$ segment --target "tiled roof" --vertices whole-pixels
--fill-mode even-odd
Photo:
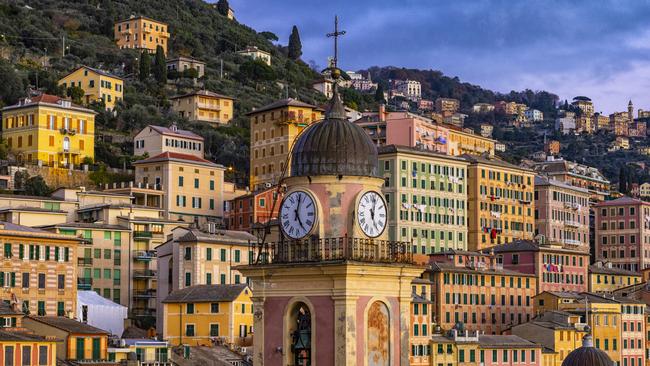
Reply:
[[[599,274],[615,275],[636,276],[641,277],[642,275],[640,273],[617,268],[611,268],[595,265],[589,265],[589,272]]]
[[[512,252],[543,251],[562,252],[567,253],[582,254],[586,256],[590,254],[579,250],[568,249],[557,247],[556,248],[548,246],[541,245],[535,241],[529,240],[516,240],[511,242],[487,248],[483,250],[484,253],[488,253],[491,251],[498,253]]]
[[[459,156],[472,164],[480,163],[481,164],[493,165],[510,169],[514,169],[528,172],[532,173],[533,171],[529,169],[518,166],[507,162],[496,157],[488,157],[468,154],[464,154]]]
[[[247,288],[247,284],[237,284],[235,285],[197,285],[174,291],[167,296],[163,303],[180,303],[211,302],[228,302],[233,301]]]
[[[158,132],[163,135],[179,136],[180,137],[198,140],[204,141],[203,137],[191,131],[187,130],[179,129],[172,127],[167,127],[152,125],[150,125],[144,128],[150,128]]]
[[[288,98],[286,99],[282,99],[261,107],[253,110],[246,115],[256,114],[262,112],[279,108],[291,106],[298,107],[313,108],[317,110],[322,110],[315,106],[292,98]]]
[[[148,163],[167,161],[178,161],[186,163],[192,163],[211,166],[216,167],[220,167],[222,166],[215,163],[200,157],[194,155],[178,153],[174,152],[164,152],[160,154],[149,158],[148,158],[134,162],[133,165],[138,165]]]
[[[0,315],[23,315],[23,313],[19,311],[13,309],[11,305],[4,302],[0,302]]]
[[[17,330],[0,330],[0,341],[11,342],[38,342],[49,341],[53,342],[57,340],[54,339],[47,339],[44,337],[35,334],[29,331]]]
[[[93,114],[97,114],[97,112],[87,108],[71,103],[69,107],[63,106],[61,102],[65,100],[60,97],[54,95],[46,94],[42,93],[42,94],[21,99],[19,103],[9,106],[2,108],[2,110],[6,110],[17,109],[39,105],[43,104],[44,105],[67,109],[74,109],[83,112]]]
[[[206,90],[200,90],[180,95],[171,97],[168,99],[175,99],[182,98],[195,95],[211,97],[223,99],[227,99],[234,100],[235,98],[216,93]]]
[[[572,190],[578,192],[589,193],[589,190],[581,187],[571,185],[564,182],[560,181],[550,178],[539,176],[535,176],[534,182],[536,186],[541,186],[550,185],[559,187]]]
[[[83,65],[83,66],[77,68],[72,71],[60,79],[63,79],[80,69],[84,69],[84,68],[89,70],[100,75],[112,78],[123,80],[124,79],[120,77],[112,74],[106,71],[99,69]]]
[[[90,325],[66,317],[44,316],[30,316],[29,319],[46,324],[51,326],[71,333],[82,334],[108,334],[108,332]]]
[[[527,277],[535,277],[535,274],[528,274],[520,272],[504,269],[489,268],[487,269],[473,269],[465,267],[458,267],[451,263],[441,262],[434,262],[430,264],[432,272],[450,272],[463,273],[480,274],[484,274],[488,275],[492,274],[509,275]]]
[[[507,347],[530,348],[536,348],[541,346],[515,335],[479,335],[479,344],[481,348],[498,348]]]
[[[195,228],[190,228],[188,232],[179,238],[178,241],[183,242],[192,242],[194,241],[209,242],[230,243],[243,245],[247,245],[251,242],[256,243],[258,239],[253,235],[245,231],[225,230],[218,230],[213,233],[204,232]]]
[[[595,205],[596,207],[607,206],[622,205],[639,204],[643,204],[647,205],[650,204],[641,200],[629,197],[630,196],[625,196],[612,200],[604,201],[600,202]]]

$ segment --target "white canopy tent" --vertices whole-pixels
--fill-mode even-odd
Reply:
[[[121,336],[124,330],[124,322],[127,317],[128,309],[124,306],[116,303],[101,296],[94,291],[78,291],[77,312],[78,320],[111,333],[117,336]]]

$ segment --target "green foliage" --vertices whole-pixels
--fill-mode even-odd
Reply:
[[[375,95],[374,100],[378,103],[384,103],[386,102],[384,96],[384,90],[383,85],[379,84],[375,92]]]
[[[342,99],[345,105],[353,109],[360,111],[373,110],[377,110],[377,103],[375,100],[375,96],[371,94],[363,93],[355,89],[349,88],[339,88]]]
[[[38,175],[39,176],[30,177],[25,181],[24,188],[24,194],[31,196],[48,196],[51,194],[52,190],[46,183],[42,176]]]
[[[130,181],[133,177],[127,174],[121,173],[117,173],[109,172],[105,164],[99,164],[97,169],[89,173],[89,178],[95,185],[99,187],[107,184],[111,184],[115,182],[119,182]]]
[[[15,104],[24,94],[26,87],[26,83],[23,77],[16,72],[12,65],[4,60],[0,60],[0,106]]]
[[[268,31],[264,31],[259,33],[262,36],[267,40],[271,42],[277,42],[279,39],[275,33]]]
[[[237,76],[238,79],[244,81],[244,80],[265,81],[272,81],[277,79],[277,75],[272,67],[268,66],[265,62],[259,59],[250,59],[241,64]]]
[[[84,96],[85,92],[81,87],[77,86],[72,86],[74,87],[68,87],[66,91],[66,96],[70,98],[74,103],[81,104]]]
[[[219,0],[217,4],[217,9],[220,14],[224,16],[227,16],[230,8],[229,4],[227,0]]]
[[[153,73],[156,80],[160,83],[165,83],[167,79],[167,71],[165,55],[163,48],[159,45],[156,49],[155,59]]]
[[[291,34],[289,38],[288,51],[288,55],[290,59],[295,60],[299,60],[302,54],[302,47],[300,37],[297,26],[294,25],[292,28]]]
[[[141,53],[140,59],[139,76],[140,81],[144,82],[147,80],[151,73],[151,59],[149,54],[146,50]]]

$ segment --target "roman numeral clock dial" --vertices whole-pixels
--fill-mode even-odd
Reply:
[[[305,237],[311,232],[315,225],[316,219],[316,209],[314,200],[311,195],[303,191],[294,191],[287,195],[283,201],[280,210],[280,221],[282,230],[285,235],[293,239],[300,239]]]
[[[363,194],[358,202],[357,213],[357,219],[360,227],[364,234],[371,238],[375,238],[381,235],[385,229],[387,221],[387,207],[382,195],[374,191],[370,191]]]

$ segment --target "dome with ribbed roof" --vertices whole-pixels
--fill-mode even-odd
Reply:
[[[332,98],[329,102],[324,119],[309,126],[300,134],[295,143],[291,155],[291,176],[341,175],[346,176],[377,176],[378,155],[376,146],[364,130],[359,126],[347,120],[345,109],[335,85]]]
[[[562,363],[562,366],[612,366],[615,364],[607,354],[606,352],[594,347],[591,335],[587,334],[583,339],[583,343],[582,347],[576,349],[569,353]]]

